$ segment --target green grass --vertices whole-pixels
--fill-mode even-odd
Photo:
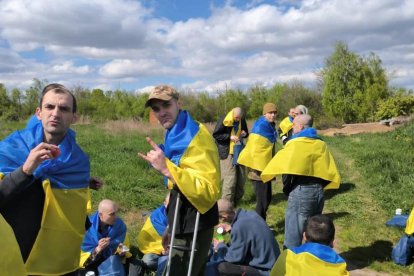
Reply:
[[[337,239],[336,248],[350,265],[350,269],[365,268],[396,274],[414,274],[414,265],[403,267],[394,265],[390,259],[391,249],[403,233],[403,229],[386,227],[385,222],[393,216],[396,208],[402,208],[404,213],[408,213],[413,206],[414,190],[414,174],[412,167],[414,160],[414,123],[391,132],[379,134],[363,134],[346,137],[328,137],[324,138],[329,145],[341,174],[342,180],[340,189],[327,191],[324,212],[333,218],[337,229]],[[136,131],[122,131],[104,128],[100,125],[75,125],[78,142],[90,157],[91,163],[91,175],[98,176],[106,183],[100,191],[92,191],[94,209],[102,198],[110,198],[120,203],[122,216],[128,225],[132,243],[136,245],[136,237],[145,219],[146,212],[159,206],[164,198],[166,191],[162,183],[162,177],[137,156],[137,152],[147,152],[150,148],[144,137],[149,134],[157,143],[162,143],[162,130]],[[287,202],[283,194],[281,180],[277,179],[273,185],[273,195],[267,221],[280,245],[282,245],[284,236],[284,213]],[[240,206],[251,210],[255,208],[255,199],[252,184],[248,180],[245,187],[246,192]],[[24,127],[23,123],[0,123],[0,140],[16,129]]]

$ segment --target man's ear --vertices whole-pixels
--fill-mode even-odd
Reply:
[[[40,121],[41,119],[41,111],[40,107],[37,107],[35,111],[36,116]]]
[[[306,244],[307,240],[306,234],[304,231],[303,236],[303,240]]]

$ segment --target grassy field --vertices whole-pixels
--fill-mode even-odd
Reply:
[[[324,137],[329,145],[341,173],[342,181],[340,189],[326,192],[326,200],[324,212],[334,219],[337,230],[336,248],[347,261],[351,270],[365,268],[395,274],[414,274],[414,265],[402,267],[393,264],[390,257],[392,247],[402,235],[403,229],[385,227],[385,222],[393,216],[396,208],[402,208],[404,213],[408,213],[413,206],[414,190],[414,172],[412,168],[414,161],[414,124],[411,123],[392,132],[380,134],[363,134],[346,137]],[[121,215],[128,224],[132,242],[135,243],[136,236],[149,211],[160,205],[166,193],[161,177],[144,162],[137,157],[137,152],[145,152],[150,149],[145,140],[145,136],[150,136],[158,143],[162,142],[162,130],[131,122],[121,123],[110,122],[100,125],[75,125],[78,142],[91,158],[92,174],[103,179],[106,183],[101,190],[92,192],[94,207],[102,198],[112,198],[121,204]],[[277,179],[273,185],[273,193],[272,204],[268,213],[268,223],[280,245],[283,243],[284,211],[287,201],[282,192],[281,180]],[[247,181],[245,195],[240,207],[254,210],[255,200],[251,184]],[[0,140],[15,129],[22,128],[24,124],[0,123]]]

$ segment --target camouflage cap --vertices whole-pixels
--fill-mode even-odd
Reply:
[[[149,97],[145,104],[145,107],[149,107],[150,105],[151,100],[156,99],[165,101],[169,101],[174,98],[174,99],[178,99],[179,98],[179,94],[173,87],[166,85],[161,85],[154,87],[154,89],[150,92]]]

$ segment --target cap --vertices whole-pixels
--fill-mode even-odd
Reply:
[[[179,98],[179,94],[173,87],[166,85],[160,85],[155,87],[154,88],[151,92],[150,91],[149,97],[145,104],[145,107],[149,107],[150,105],[151,100],[156,99],[162,100],[164,101],[168,101],[174,98],[174,99],[178,99]]]
[[[277,112],[277,109],[275,104],[271,103],[266,103],[265,105],[264,103],[263,110],[263,115],[267,114],[265,113],[273,112]]]

